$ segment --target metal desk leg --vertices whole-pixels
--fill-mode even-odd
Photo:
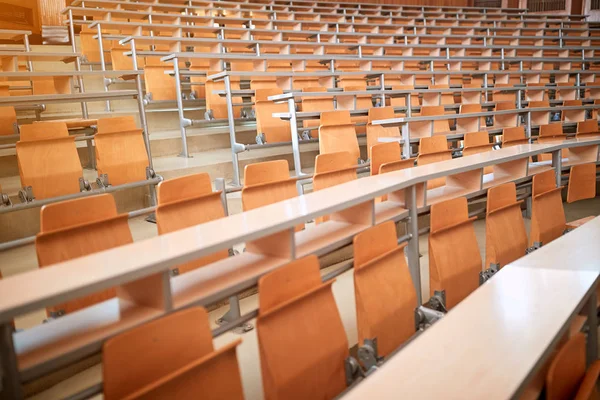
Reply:
[[[409,211],[408,232],[410,238],[406,250],[408,261],[408,265],[416,292],[418,306],[422,306],[421,280],[420,271],[419,248],[418,215],[418,209],[416,192],[417,192],[415,185],[409,187],[405,190],[407,207]]]
[[[186,127],[190,125],[190,121],[185,119],[183,111],[183,103],[181,87],[181,83],[178,60],[179,59],[175,58],[173,60],[175,82],[176,88],[176,98],[178,109],[180,129],[182,144],[182,150],[179,156],[186,157],[190,157],[187,144]]]
[[[73,14],[71,9],[68,13],[69,23],[69,30],[72,50],[75,54],[77,51],[75,41],[75,37],[73,19]],[[81,102],[82,116],[85,120],[89,117],[88,110],[86,102]],[[83,77],[78,75],[77,80],[80,94],[85,92],[84,85]],[[79,57],[76,57],[75,62],[76,71],[81,71],[81,62]]]
[[[292,96],[292,98],[288,99],[288,108],[290,115],[290,129],[292,145],[294,163],[294,167],[296,176],[306,175],[302,171],[299,146],[299,140],[297,124],[295,105],[295,100]]]
[[[18,369],[17,358],[14,350],[13,339],[13,329],[10,323],[0,324],[0,376],[2,384],[0,388],[0,399],[23,399],[24,397],[23,391],[20,382],[20,378]]]
[[[403,157],[407,159],[411,157],[411,150],[410,137],[408,123],[404,123],[401,127],[401,130],[402,138],[404,142],[402,147],[402,151]]]
[[[597,293],[595,288],[594,288],[587,303],[588,322],[589,330],[587,340],[587,347],[586,351],[587,365],[588,367],[594,362],[598,359],[598,330],[597,301]]]
[[[100,58],[101,68],[102,72],[106,71],[106,67],[104,53],[104,49],[103,45],[101,25],[99,23],[97,26],[97,31],[99,46],[99,54]],[[106,76],[103,76],[103,82],[104,92],[108,92],[109,90]],[[110,100],[106,100],[105,105],[105,110],[108,112],[112,111],[111,106]]]
[[[562,182],[561,183],[562,163],[562,155],[561,150],[557,150],[553,152],[552,153],[552,165],[554,169],[555,167],[556,183],[557,187],[560,187]]]
[[[232,156],[233,176],[233,185],[240,186],[240,176],[239,165],[238,152],[243,151],[244,146],[240,146],[237,142],[235,130],[235,122],[231,89],[231,80],[229,75],[224,75],[224,83],[226,94],[226,101],[228,117],[228,124]]]
[[[151,168],[153,168],[153,164],[151,152],[151,146],[149,136],[149,131],[145,111],[144,100],[143,95],[141,75],[137,74],[135,81],[136,81],[137,99],[140,119],[143,131],[144,136],[144,140],[148,156],[149,166]],[[132,63],[134,70],[138,71],[137,54],[135,46],[135,40],[131,39],[132,57]]]

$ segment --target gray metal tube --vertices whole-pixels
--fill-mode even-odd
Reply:
[[[290,128],[292,147],[294,162],[294,167],[296,175],[300,176],[305,174],[302,171],[300,155],[299,142],[297,122],[296,116],[295,101],[293,97],[288,99],[288,108],[290,115]]]
[[[174,72],[177,100],[176,98],[177,103],[179,118],[180,129],[182,144],[182,150],[179,156],[186,157],[190,157],[188,150],[185,123],[185,119],[183,111],[184,109],[181,88],[181,84],[180,73],[179,69],[178,58],[174,58],[173,61]]]
[[[410,238],[406,247],[406,253],[407,255],[409,268],[417,296],[417,305],[422,306],[422,297],[419,252],[419,241],[418,218],[418,209],[416,191],[416,186],[414,185],[409,187],[405,190],[407,207],[409,211],[409,218],[408,225]]]
[[[149,137],[149,133],[144,104],[143,98],[143,94],[141,77],[138,73],[136,76],[136,89],[138,93],[137,97],[140,120],[142,127],[144,136],[144,140],[148,157],[149,165],[150,168],[153,168],[153,163],[151,151],[151,146]],[[134,39],[131,40],[132,60],[132,65],[134,70],[138,71],[137,54],[135,45],[135,41]]]
[[[226,101],[228,117],[228,124],[232,157],[233,175],[233,184],[240,187],[240,178],[239,161],[237,153],[237,140],[235,130],[235,121],[233,108],[233,104],[231,92],[231,80],[229,75],[224,75],[224,82],[226,94]]]
[[[73,14],[70,8],[68,13],[69,23],[69,30],[71,42],[71,46],[74,53],[78,52],[77,51],[75,41],[75,37],[73,21]],[[89,117],[88,110],[86,102],[81,102],[82,115],[85,120]],[[85,91],[83,77],[78,75],[77,79],[80,93],[84,93]],[[79,57],[76,57],[75,66],[77,72],[81,71],[81,62]]]

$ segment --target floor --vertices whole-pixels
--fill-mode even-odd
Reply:
[[[242,335],[242,343],[238,348],[238,356],[246,399],[254,399],[259,400],[263,398],[258,351],[256,329]],[[339,276],[333,286],[334,295],[347,333],[349,343],[352,347],[357,341],[355,306],[352,269]],[[35,399],[59,399],[79,391],[101,381],[102,365],[96,365],[33,397]],[[33,246],[28,246],[0,254],[0,270],[6,276],[37,268],[37,264]],[[592,215],[600,215],[600,196],[595,199],[565,205],[566,216],[568,221]],[[422,290],[426,298],[429,291],[428,284],[428,235],[422,235],[419,240],[421,259]],[[139,240],[156,235],[156,227],[140,218],[135,218],[129,221],[135,240]],[[16,319],[17,328],[25,329],[41,322],[46,315],[42,310]],[[475,230],[483,262],[485,250],[485,219],[474,221]],[[258,307],[258,295],[253,295],[241,300],[242,314],[254,310]],[[215,346],[220,347],[240,337],[238,334],[229,332],[215,338]],[[231,212],[239,212],[241,208],[239,193],[233,193],[228,201]],[[215,320],[226,312],[227,308],[223,307],[210,312],[211,324],[216,328]],[[526,218],[525,222],[528,230],[530,221]],[[322,271],[326,273],[334,266]],[[94,399],[101,399],[100,395]]]

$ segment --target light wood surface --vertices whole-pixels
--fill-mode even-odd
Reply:
[[[440,398],[455,399],[504,399],[518,397],[529,379],[546,360],[554,346],[568,327],[568,322],[597,282],[598,272],[549,270],[542,268],[523,268],[510,266],[500,271],[496,276],[476,291],[451,312],[422,334],[344,397],[349,400],[370,398],[385,399],[398,399],[398,392],[407,398],[422,399]],[[532,324],[527,315],[536,314],[536,323]],[[498,293],[512,293],[503,297]],[[484,369],[485,365],[495,365]]]
[[[142,129],[135,129],[130,131],[122,131],[99,133],[95,136],[96,162],[98,174],[107,174],[110,185],[117,185],[146,180],[147,176],[146,170],[149,165]]]
[[[17,119],[16,113],[14,107],[10,106],[0,107],[0,135],[13,135],[16,133]]]
[[[582,333],[577,333],[566,342],[560,349],[552,361],[546,377],[546,400],[559,400],[563,399],[574,398],[585,375],[586,365],[586,336]]]
[[[268,96],[284,93],[281,89],[275,88],[265,89],[255,89],[255,105],[254,109],[256,114],[257,132],[265,135],[267,143],[286,142],[290,142],[290,128],[289,121],[282,120],[278,118],[275,118],[271,115],[276,112],[288,112],[288,105],[284,103],[274,103],[267,100]]]
[[[567,194],[567,202],[570,203],[581,200],[594,198],[596,195],[596,184],[597,186],[596,171],[597,167],[595,163],[586,163],[588,164],[575,165],[571,167],[569,175],[569,180]]]
[[[320,124],[318,132],[319,136],[319,153],[324,154],[342,151],[348,151],[355,160],[360,159],[360,152],[354,123],[351,122],[350,113],[346,110],[336,111],[322,112]]]
[[[555,174],[554,170],[550,170],[538,174],[533,177],[532,196],[532,210],[530,240],[530,246],[537,242],[545,245],[549,243],[562,235],[566,227],[566,222],[561,194],[561,188],[557,188]]]

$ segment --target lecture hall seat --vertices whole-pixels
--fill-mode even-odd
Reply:
[[[357,326],[359,345],[363,344],[365,340],[377,339],[378,355],[385,357],[409,339],[415,332],[414,318],[417,305],[417,297],[407,263],[404,254],[404,249],[407,243],[397,244],[396,228],[394,222],[388,221],[366,230],[356,235],[353,240],[354,260],[354,284],[357,314]]]
[[[240,400],[244,397],[236,350],[242,340],[239,338],[215,350],[206,310],[200,307],[192,307],[165,316],[129,330],[106,341],[102,350],[103,372],[103,392],[105,400],[128,399],[132,400],[151,399],[199,399],[218,400],[225,399]]]
[[[529,114],[531,114],[531,123],[534,127],[536,125],[542,126],[540,125],[545,125],[550,123],[550,111],[533,111]],[[528,104],[528,108],[549,108],[550,104],[548,100],[544,100],[542,101],[530,101]]]
[[[31,185],[34,199],[43,199],[77,193],[81,190],[80,181],[83,177],[83,171],[73,136],[69,136],[66,124],[62,122],[46,122],[37,124],[21,125],[20,139],[16,144],[16,149],[21,185],[25,188]]]
[[[127,244],[132,243],[133,239],[129,227],[127,214],[118,214],[114,198],[108,193],[65,201],[42,206],[40,214],[40,233],[36,236],[35,245],[38,263],[41,268],[46,268],[58,263]],[[70,313],[109,299],[115,297],[117,291],[113,288],[48,308],[49,316],[56,316]]]
[[[0,108],[0,136],[7,135],[14,135],[18,133],[18,129],[17,116],[14,107],[10,106],[4,106]]]
[[[199,173],[162,181],[157,187],[157,195],[156,222],[159,235],[169,233],[217,219],[226,217],[221,198],[221,192],[213,192],[209,173]],[[178,274],[182,274],[228,257],[228,250],[226,249],[181,265],[175,268]]]
[[[177,101],[177,94],[175,86],[175,79],[164,72],[174,69],[172,65],[144,65],[144,79],[146,96],[151,97],[152,101]]]
[[[366,130],[368,157],[370,160],[372,157],[371,150],[373,146],[379,144],[379,138],[386,137],[396,137],[400,139],[401,135],[398,127],[386,127],[379,125],[373,125],[372,121],[395,118],[393,107],[373,107],[369,109]]]
[[[349,152],[340,152],[316,155],[315,164],[315,169],[313,177],[313,191],[318,191],[333,186],[353,180],[357,179],[357,172],[356,168],[357,162]],[[315,218],[315,223],[321,223],[329,220],[329,215]]]
[[[595,138],[600,136],[600,130],[598,127],[598,119],[588,119],[590,120],[585,120],[577,123],[576,133],[576,137],[584,139],[589,138]]]
[[[486,126],[485,117],[467,117],[463,118],[456,118],[456,133],[463,132],[477,132],[485,130]],[[482,112],[481,104],[461,104],[459,110],[459,114],[463,114],[478,113]]]
[[[331,399],[337,396],[346,388],[345,361],[349,354],[347,337],[331,288],[333,280],[322,283],[318,259],[314,254],[291,262],[260,278],[258,283],[259,297],[259,312],[256,324],[263,384],[265,399],[270,400]]]
[[[355,124],[351,122],[350,114],[348,110],[340,110],[336,111],[321,112],[320,123],[318,132],[319,136],[319,153],[324,154],[343,151],[348,151],[357,161],[357,165],[360,161],[360,151],[355,129]]]
[[[283,94],[283,90],[276,88],[257,88],[255,91],[255,109],[257,129],[258,135],[264,135],[264,139],[266,143],[290,142],[291,138],[290,122],[272,116],[273,113],[285,113],[289,111],[287,103],[275,103],[267,99],[271,96]]]
[[[585,121],[586,110],[579,108],[581,109],[568,110],[564,110],[561,114],[561,118],[563,122],[580,122]],[[564,107],[582,107],[582,100],[566,100],[562,103]]]
[[[492,129],[512,127],[516,127],[518,124],[518,115],[516,112],[516,107],[514,102],[500,102],[495,104],[495,111],[515,110],[514,115],[513,113],[502,115],[494,115],[494,122],[493,126],[487,129]]]
[[[501,142],[503,148],[525,144],[530,144],[530,139],[526,137],[526,134],[523,126],[518,126],[520,127],[504,128],[502,131],[502,137]]]
[[[337,96],[337,110],[368,110],[373,107],[372,96],[370,95],[359,95],[355,96]],[[362,116],[352,116],[351,121],[356,124],[363,124],[355,128],[357,134],[366,134],[366,127],[364,126],[368,121],[368,117]],[[367,91],[367,85],[358,85],[356,86],[345,86],[343,90],[346,92],[349,91]]]
[[[332,97],[317,97],[305,96],[301,98],[301,112],[319,112],[321,113],[330,111],[334,111],[334,103]],[[302,88],[302,92],[327,92],[327,88],[319,86],[315,87],[306,87]],[[319,126],[320,121],[316,120],[303,120],[303,128],[314,128]],[[318,131],[313,130],[308,133],[311,138],[318,138]]]
[[[431,205],[430,218],[429,253],[429,266],[430,296],[434,296],[438,292],[445,292],[445,307],[448,311],[479,287],[479,275],[482,271],[481,258],[472,222],[476,217],[469,218],[467,200],[463,196]]]
[[[450,128],[448,119],[442,119],[444,120],[431,121],[409,122],[408,125],[411,139],[429,137],[436,135],[446,134],[450,132]],[[441,116],[445,115],[444,106],[422,106],[420,116]]]
[[[548,144],[559,143],[563,141],[567,138],[563,131],[563,127],[561,122],[551,123],[552,124],[541,125],[539,128],[539,133],[537,139],[537,143],[544,144]],[[548,153],[549,154],[542,154],[538,155],[538,161],[544,161],[552,159],[552,155]],[[563,158],[568,157],[568,152],[565,148],[561,152]]]
[[[211,119],[227,119],[228,115],[226,97],[214,93],[214,91],[221,91],[225,90],[225,84],[224,80],[216,81],[206,79],[205,86],[206,114],[211,116]],[[230,82],[231,90],[240,90],[240,82],[239,77],[231,77]],[[242,106],[233,106],[234,118],[240,118]],[[232,101],[235,103],[239,103],[240,97],[232,97]],[[220,71],[208,71],[207,76],[219,73]]]
[[[136,127],[133,116],[99,119],[97,133],[94,138],[95,142],[96,162],[98,175],[107,175],[109,184],[114,186],[134,182],[146,180],[148,176],[148,156],[142,130]]]
[[[421,138],[419,145],[419,153],[417,157],[417,166],[425,165],[442,161],[452,160],[452,151],[448,147],[448,143],[446,137],[441,135],[439,136],[427,137]],[[431,189],[445,185],[446,181],[446,177],[441,177],[427,181],[427,188]]]
[[[496,265],[500,268],[526,255],[528,244],[528,240],[521,209],[522,200],[518,202],[516,192],[516,186],[514,182],[509,182],[489,189],[487,194],[486,217],[486,256],[485,267],[489,268]]]

